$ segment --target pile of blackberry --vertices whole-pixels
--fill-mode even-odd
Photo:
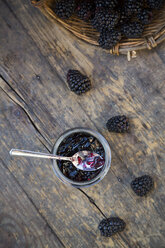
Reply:
[[[105,158],[105,154],[103,146],[101,144],[95,137],[85,133],[75,133],[66,138],[60,145],[57,152],[58,155],[67,156],[69,157],[80,151],[85,150],[93,152],[95,152],[101,156],[103,158]],[[58,166],[63,174],[68,178],[74,181],[79,182],[89,181],[96,177],[100,172],[103,169],[99,169],[96,171],[86,171],[78,170],[71,162],[67,161],[62,161],[58,160],[57,162]]]
[[[71,17],[74,12],[75,8],[75,0],[60,0],[56,2],[55,5],[53,5],[52,9],[59,18],[63,19],[67,19]]]
[[[103,0],[58,0],[53,8],[53,9],[57,16],[63,19],[68,19],[73,15],[77,15],[81,19],[85,21],[90,22],[93,27],[100,33],[100,38],[99,36],[98,42],[101,47],[105,49],[111,49],[123,38],[138,38],[142,36],[144,29],[145,25],[150,23],[152,21],[154,14],[162,8],[165,2],[165,0]]]
[[[77,4],[76,11],[77,16],[84,21],[91,21],[89,20],[93,19],[95,11],[95,6],[93,1],[87,0],[83,0],[85,1],[81,1]]]

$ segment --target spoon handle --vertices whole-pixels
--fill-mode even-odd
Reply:
[[[39,158],[52,159],[63,160],[67,160],[72,161],[72,157],[65,157],[52,154],[48,154],[37,152],[30,151],[26,150],[12,149],[11,149],[9,153],[10,153],[11,156],[21,156],[28,157]]]

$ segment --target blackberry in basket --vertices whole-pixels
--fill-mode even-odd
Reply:
[[[164,3],[165,5],[165,1],[163,0],[146,0],[146,2],[149,8],[154,9],[160,9],[163,5]]]
[[[84,1],[81,1],[80,4],[79,2],[77,7],[76,10],[77,16],[81,19],[85,21],[88,21],[94,17],[95,11],[95,7],[93,2],[88,0]]]
[[[98,41],[100,46],[105,49],[112,49],[121,39],[121,32],[118,30],[113,29],[109,30],[105,30],[103,29],[100,34],[99,40]]]
[[[154,37],[156,43],[163,41],[163,36],[162,29],[164,28],[165,18],[164,10],[165,4],[165,0],[94,0],[53,0],[55,1],[45,0],[40,3],[35,5],[43,11],[43,6],[51,18],[53,14],[55,19],[61,18],[61,24],[67,29],[83,40],[95,45],[101,44],[101,47],[104,47],[104,40],[106,40],[105,31],[102,32],[103,29],[108,31],[110,30],[116,28],[122,33],[122,42],[112,50],[110,52],[114,54],[128,54],[130,58],[134,53],[129,52],[149,47],[151,42],[154,45],[154,41],[150,42],[150,38],[146,43],[146,37]],[[100,37],[100,42],[98,42],[98,32],[101,32]],[[44,4],[50,2],[51,2],[51,6]],[[50,12],[50,7],[55,13]],[[84,21],[89,23],[83,23],[80,19]],[[37,1],[30,0],[32,3]],[[154,22],[150,25],[153,18]],[[71,18],[72,14],[76,14]],[[143,37],[143,31],[145,29],[144,35]],[[135,40],[128,40],[132,38]],[[149,25],[146,28],[145,25]],[[107,37],[109,37],[108,33]],[[112,42],[113,44],[113,37]]]
[[[135,14],[139,12],[140,12],[143,6],[143,1],[137,0],[126,0],[124,3],[124,9],[128,16],[129,15]]]
[[[122,8],[120,12],[119,26],[121,27],[122,24],[127,23],[130,21],[131,17],[131,16],[126,13]]]
[[[121,28],[121,32],[124,37],[129,38],[137,38],[141,37],[144,29],[144,25],[138,22],[131,22],[129,23],[123,24]]]
[[[53,10],[58,17],[62,19],[67,19],[74,13],[75,5],[75,0],[60,0],[56,2],[54,8],[53,6]]]
[[[116,7],[118,4],[118,0],[95,0],[96,8],[99,7],[107,7],[112,9]]]
[[[95,16],[92,21],[92,24],[94,28],[95,28],[99,31],[103,30],[101,29],[106,29],[106,30],[114,28],[118,23],[118,22],[120,18],[120,16],[119,12],[111,10],[107,8],[100,8],[96,10],[96,12]]]
[[[137,14],[137,17],[140,22],[145,25],[150,23],[152,19],[152,17],[153,15],[151,10],[147,9],[143,9],[142,11]]]

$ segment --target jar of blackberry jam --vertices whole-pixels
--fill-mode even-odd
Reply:
[[[104,164],[102,168],[95,171],[85,171],[79,170],[69,161],[65,161],[53,160],[53,169],[56,175],[62,182],[71,186],[79,188],[92,186],[102,180],[107,173],[110,167],[111,161],[111,150],[109,145],[105,138],[99,133],[90,129],[86,128],[75,128],[67,131],[60,136],[56,142],[53,148],[53,154],[64,156],[68,156],[66,157],[72,156],[79,151],[87,150],[88,151],[95,152],[100,155],[105,160]]]

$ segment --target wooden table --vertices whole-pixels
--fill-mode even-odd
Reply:
[[[164,126],[165,106],[164,102],[165,92],[164,86],[165,78],[165,43],[161,44],[155,50],[138,52],[138,57],[128,63],[125,56],[113,56],[72,36],[68,31],[51,22],[26,0],[0,0],[0,7],[0,88],[0,230],[0,248],[55,248],[121,248],[165,248],[165,193],[164,178],[165,174],[164,163]],[[87,127],[97,130],[105,136],[112,148],[112,166],[106,177],[98,185],[80,190],[68,187],[57,179],[51,168],[51,161],[21,158],[10,158],[9,153],[10,148],[22,148],[37,151],[49,152],[59,135],[66,130],[78,126]],[[70,92],[66,83],[66,73],[69,68],[75,68],[91,77],[93,89],[84,96],[79,97]],[[101,237],[97,227],[102,218],[116,215],[125,220],[127,224],[125,231],[110,238]],[[134,178],[144,174],[150,174],[155,179],[155,188],[147,198],[138,198],[130,188],[130,183]],[[121,134],[109,133],[104,125],[111,116],[124,114],[130,117],[131,131],[127,134]]]

